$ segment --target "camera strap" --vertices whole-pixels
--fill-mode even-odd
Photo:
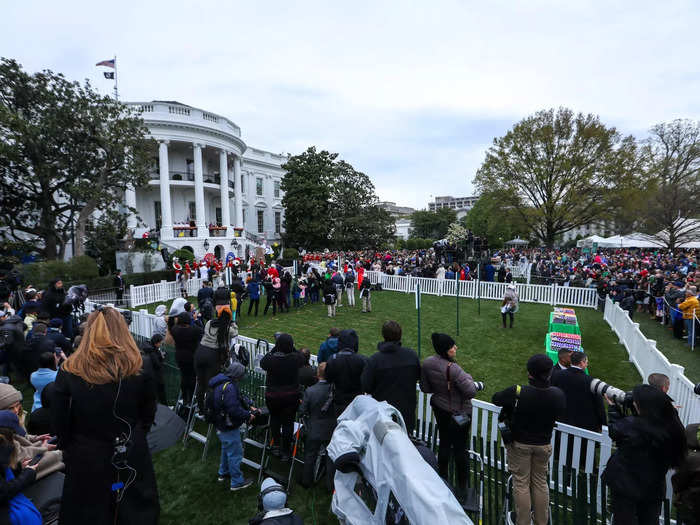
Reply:
[[[454,413],[452,409],[452,397],[451,386],[450,369],[453,364],[453,362],[449,362],[446,369],[446,377],[447,383],[448,399],[449,409],[450,413]]]
[[[511,419],[512,419],[514,415],[518,405],[521,391],[522,389],[521,385],[517,384],[519,385],[516,385],[515,396],[515,401],[512,413],[511,414]]]

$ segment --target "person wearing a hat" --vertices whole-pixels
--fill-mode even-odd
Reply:
[[[167,401],[163,373],[163,364],[165,360],[165,351],[160,348],[165,337],[159,333],[154,333],[149,340],[140,347],[143,360],[143,372],[153,378],[153,384],[157,400],[160,404],[167,405]]]
[[[190,314],[184,310],[176,316],[176,322],[170,329],[170,333],[174,342],[175,348],[175,357],[181,376],[181,386],[182,398],[185,404],[189,405],[192,399],[196,382],[196,375],[194,365],[194,357],[200,341],[203,331],[200,326],[192,324],[192,318]],[[172,320],[172,316],[168,321]]]
[[[359,338],[354,329],[344,329],[338,336],[338,351],[328,358],[326,370],[326,379],[334,388],[333,405],[336,417],[340,415],[356,396],[363,393],[361,378],[362,373],[367,363],[367,357],[359,353]]]
[[[282,485],[269,477],[263,480],[259,497],[259,513],[249,521],[249,525],[303,525],[303,520],[292,509],[286,508],[287,500],[287,493]]]
[[[154,334],[158,333],[165,337],[167,332],[167,322],[165,316],[167,312],[167,307],[163,304],[159,304],[156,308],[154,313],[156,317],[153,324],[153,332]]]
[[[42,478],[53,472],[65,469],[62,460],[62,452],[57,450],[55,445],[50,445],[46,442],[51,437],[47,435],[37,435],[27,434],[23,428],[25,416],[22,406],[22,394],[14,386],[4,383],[0,383],[0,411],[9,411],[16,415],[18,422],[23,431],[15,433],[14,439],[17,450],[18,461],[34,457],[39,454],[44,454],[37,467],[37,479]]]
[[[519,310],[519,298],[515,284],[507,284],[506,292],[505,292],[501,307],[502,322],[503,328],[506,328],[506,317],[508,316],[510,320],[510,328],[513,328],[514,314]]]
[[[234,362],[222,372],[214,376],[207,384],[213,393],[206,400],[210,414],[214,414],[213,423],[216,429],[221,445],[221,458],[218,473],[218,481],[223,482],[228,478],[230,482],[230,491],[236,491],[244,489],[252,485],[253,481],[243,477],[240,467],[243,456],[240,427],[244,422],[252,421],[253,417],[251,410],[255,410],[250,399],[243,396],[239,390],[238,383],[245,375],[245,367],[238,362]]]
[[[550,380],[553,364],[551,359],[544,354],[535,354],[527,361],[528,385],[514,385],[493,395],[492,402],[502,408],[500,419],[507,422],[512,433],[513,441],[506,445],[508,457],[508,468],[513,477],[513,490],[516,516],[513,521],[519,525],[530,525],[531,521],[530,513],[533,509],[533,521],[535,525],[547,525],[549,517],[549,489],[547,476],[549,459],[552,453],[551,438],[556,421],[564,416],[566,407],[566,398],[559,388],[550,386]]]
[[[440,442],[438,458],[439,475],[444,479],[448,479],[448,470],[450,459],[454,456],[457,469],[458,489],[463,492],[466,488],[468,469],[466,452],[472,409],[471,400],[477,392],[472,376],[466,372],[456,363],[457,345],[450,335],[442,333],[433,333],[431,337],[436,355],[427,358],[422,362],[420,385],[423,392],[432,394],[430,401],[437,423]],[[462,425],[455,424],[454,414],[464,417]]]
[[[304,356],[294,348],[294,343],[291,335],[282,333],[276,337],[275,347],[261,359],[260,366],[266,373],[266,390],[265,397],[270,416],[270,432],[275,445],[272,454],[280,454],[283,460],[288,460],[292,442],[293,426],[294,420],[299,403],[300,394],[299,370],[304,364]]]
[[[25,436],[25,431],[20,425],[15,413],[4,409],[0,413],[0,492],[3,496],[0,506],[0,524],[42,525],[42,520],[41,516],[35,505],[21,493],[34,482],[36,478],[37,465],[30,465],[31,458],[25,458],[18,462],[14,441],[14,435]]]
[[[47,332],[47,337],[53,341],[55,347],[59,347],[68,356],[71,352],[71,342],[66,338],[62,332],[63,323],[63,319],[59,318],[54,318],[50,320]]]

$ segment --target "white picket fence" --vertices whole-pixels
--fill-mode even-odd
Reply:
[[[605,303],[604,318],[608,323],[628,352],[629,358],[645,381],[651,373],[662,373],[668,376],[671,382],[669,394],[679,406],[678,413],[684,425],[700,422],[700,397],[694,393],[694,385],[684,374],[684,367],[672,363],[656,348],[656,341],[646,338],[639,328],[639,324],[632,321],[626,311],[607,297]]]
[[[554,451],[554,442],[559,441],[559,458],[550,458],[550,471],[556,459],[559,470],[558,480],[564,480],[563,467],[566,463],[566,456],[569,442],[573,443],[572,465],[582,465],[582,471],[588,474],[595,474],[599,479],[613,450],[613,444],[605,425],[600,434],[561,423],[557,423],[551,441]],[[473,407],[470,444],[472,439],[483,440],[483,461],[491,465],[499,465],[502,445],[497,427],[500,408],[488,402],[474,399],[472,403]],[[417,397],[415,437],[433,444],[437,443],[437,427],[430,401],[431,394],[422,393],[417,385]],[[239,335],[236,341],[247,349],[250,355],[250,368],[260,370],[258,366],[261,358],[275,345],[271,342]],[[132,321],[129,329],[134,335],[148,338],[152,335],[156,316],[144,309],[132,312]],[[568,488],[560,481],[558,488],[551,482],[552,488],[564,493]],[[597,489],[597,499],[600,510],[601,484],[598,478]],[[98,304],[86,301],[86,311],[91,312]],[[667,497],[671,497],[670,473],[667,477]],[[313,365],[317,365],[317,356],[312,353],[310,361]],[[695,420],[700,419],[696,413]]]
[[[374,284],[380,283],[384,290],[411,293],[415,293],[416,287],[420,286],[420,293],[441,296],[456,296],[459,288],[459,296],[473,299],[502,300],[507,287],[506,283],[479,281],[481,280],[464,281],[406,276],[388,275],[381,272],[367,271],[364,276]],[[515,283],[521,302],[542,303],[552,305],[561,305],[588,308],[597,308],[598,302],[597,290],[591,288],[569,287],[556,284],[544,285]]]

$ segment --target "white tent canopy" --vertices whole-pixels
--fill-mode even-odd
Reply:
[[[606,238],[595,235],[577,241],[577,247],[587,246],[595,243],[600,248],[636,248],[659,249],[664,247],[663,238],[663,233],[655,236],[639,233],[634,233],[627,235],[616,235]],[[683,243],[680,247],[685,248],[700,248],[700,241]]]

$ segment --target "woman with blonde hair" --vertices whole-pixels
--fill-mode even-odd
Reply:
[[[60,448],[64,450],[66,473],[59,521],[73,525],[103,523],[136,524],[154,524],[158,522],[159,506],[155,476],[146,437],[155,417],[156,403],[150,376],[140,373],[143,358],[121,314],[112,307],[90,313],[84,335],[78,348],[65,362],[56,378],[52,414]]]

